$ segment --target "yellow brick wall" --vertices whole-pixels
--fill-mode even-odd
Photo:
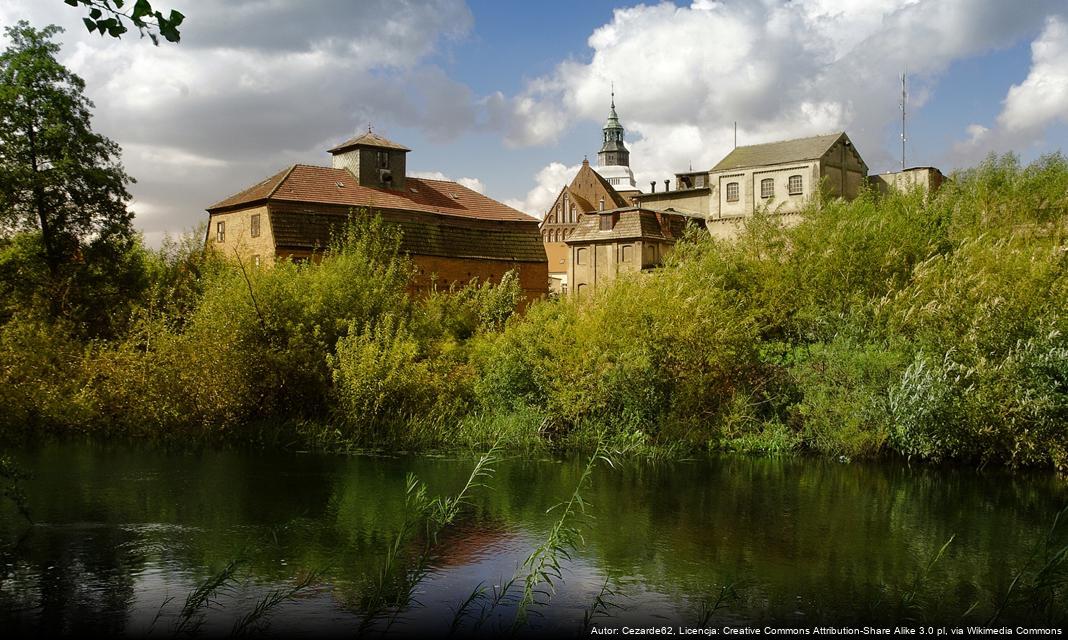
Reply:
[[[207,243],[207,248],[217,250],[226,257],[232,259],[237,255],[247,262],[251,262],[254,256],[259,256],[261,264],[267,265],[273,263],[275,255],[274,240],[271,229],[267,206],[262,206],[246,209],[214,214],[210,215]],[[258,237],[251,237],[251,220],[254,213],[260,216],[260,233]],[[223,243],[218,241],[218,222],[225,223],[225,237]]]

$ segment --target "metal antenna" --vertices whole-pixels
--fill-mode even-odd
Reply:
[[[734,148],[737,148],[737,121],[734,121]]]
[[[901,79],[901,100],[900,104],[901,110],[901,168],[904,172],[906,165],[906,115],[907,99],[906,84],[907,66],[902,74]]]

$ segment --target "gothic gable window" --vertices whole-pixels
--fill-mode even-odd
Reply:
[[[788,193],[791,195],[801,195],[803,190],[803,183],[801,175],[791,175],[788,180]]]
[[[727,202],[735,202],[739,201],[739,183],[735,182],[731,182],[726,185],[726,198]]]

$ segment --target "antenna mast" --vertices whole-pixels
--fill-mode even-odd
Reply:
[[[901,168],[903,172],[906,167],[906,106],[907,102],[906,81],[907,67],[901,76],[901,164]]]

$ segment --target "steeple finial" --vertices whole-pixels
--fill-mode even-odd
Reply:
[[[614,101],[614,81],[612,81],[611,84],[611,108],[613,109],[615,108]]]
[[[367,132],[370,133],[372,132],[372,126],[370,121],[368,121],[367,128]]]

